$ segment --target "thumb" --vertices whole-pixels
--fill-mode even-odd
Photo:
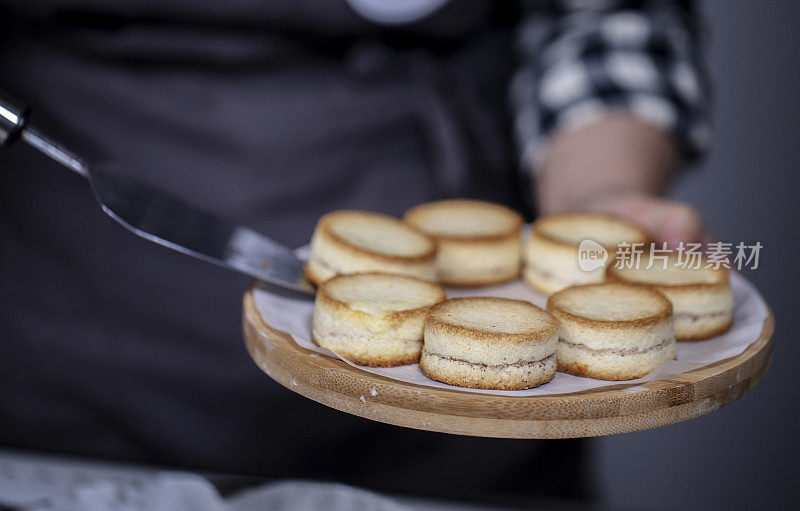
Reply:
[[[670,246],[676,246],[681,242],[706,242],[710,240],[702,215],[693,207],[685,203],[643,194],[631,194],[622,196],[617,196],[610,200],[596,202],[591,209],[597,211],[603,211],[615,214],[639,224],[649,231],[656,242],[665,242]]]
[[[682,242],[703,242],[709,237],[701,214],[693,207],[685,203],[655,198],[644,207],[643,220],[657,242],[666,242],[668,246],[676,246]]]

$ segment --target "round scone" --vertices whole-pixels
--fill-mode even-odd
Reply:
[[[495,284],[515,279],[519,275],[521,255],[521,231],[523,219],[518,213],[502,205],[481,201],[457,199],[437,201],[419,205],[406,212],[403,217],[405,221],[432,237],[437,244],[436,267],[438,280],[445,285],[467,286]]]
[[[616,248],[619,243],[646,243],[650,239],[647,232],[635,224],[611,215],[586,213],[565,213],[541,217],[534,222],[530,239],[527,245],[523,274],[525,282],[536,290],[548,295],[570,286],[578,284],[602,282],[605,277],[605,268],[613,261]],[[584,262],[579,262],[579,256],[585,258]]]
[[[602,283],[574,286],[555,293],[548,299],[547,310],[560,321],[560,328],[557,354],[558,370],[579,376],[608,380],[626,380],[645,376],[665,361],[676,358],[676,345],[673,327],[672,306],[664,296],[649,288],[618,283]]]
[[[418,361],[422,349],[425,320],[430,307],[447,299],[444,290],[437,284],[405,276],[377,273],[364,273],[349,275],[341,275],[328,280],[318,287],[312,319],[312,337],[316,344],[330,349],[339,355],[361,365],[387,367],[414,363]]]
[[[337,275],[370,272],[379,272],[406,275],[432,281],[436,280],[435,267],[435,244],[429,237],[396,218],[383,214],[351,210],[342,210],[326,214],[318,222],[311,240],[311,252],[305,267],[306,279],[317,285]]]
[[[441,382],[464,387],[504,390],[515,390],[535,387],[550,381],[555,373],[558,323],[550,314],[528,302],[499,298],[453,298],[433,307],[425,324],[423,352],[420,361],[420,368],[431,378]]]
[[[618,268],[611,264],[608,269],[608,280],[648,285],[665,295],[671,301],[674,311],[676,340],[702,340],[721,334],[729,330],[733,321],[733,308],[734,302],[729,280],[729,271],[723,267],[715,268],[706,268],[707,261],[701,258],[696,268],[694,263],[687,265],[681,263],[677,256],[671,255],[666,258],[666,264],[661,261],[654,261],[651,267],[647,269],[644,256],[638,266]]]

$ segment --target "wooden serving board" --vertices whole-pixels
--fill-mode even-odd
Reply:
[[[418,429],[462,435],[511,438],[565,438],[601,436],[653,428],[687,420],[716,410],[737,400],[755,386],[766,374],[771,360],[774,318],[770,310],[757,340],[739,355],[668,378],[641,383],[607,386],[575,393],[521,397],[485,394],[430,387],[403,382],[364,371],[337,358],[321,354],[299,346],[289,334],[272,328],[264,322],[256,307],[252,288],[244,295],[243,328],[247,349],[258,366],[270,377],[287,388],[308,398],[341,411],[381,422]]]

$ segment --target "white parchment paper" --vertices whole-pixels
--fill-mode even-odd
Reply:
[[[734,322],[731,330],[727,333],[705,341],[677,342],[678,359],[664,363],[648,375],[639,379],[622,382],[591,379],[558,372],[552,381],[537,388],[514,391],[501,391],[461,388],[438,382],[427,377],[416,364],[391,368],[375,368],[350,364],[363,370],[391,378],[415,384],[472,392],[504,395],[525,396],[571,393],[609,385],[624,383],[636,384],[652,380],[670,377],[740,354],[757,339],[767,316],[766,304],[753,285],[740,275],[732,272],[731,281],[734,298]],[[276,329],[289,333],[299,345],[327,356],[338,356],[331,351],[317,346],[311,339],[312,302],[279,296],[257,288],[254,293],[256,307],[267,324]],[[519,280],[505,285],[464,289],[460,288],[447,288],[447,297],[492,296],[526,300],[544,308],[546,304],[546,297],[535,292]]]

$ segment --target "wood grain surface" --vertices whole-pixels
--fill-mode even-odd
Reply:
[[[600,436],[654,428],[690,419],[716,410],[737,400],[755,386],[766,375],[771,359],[774,318],[770,309],[758,338],[740,355],[671,377],[638,384],[620,384],[575,393],[526,397],[492,395],[437,388],[407,383],[373,374],[350,365],[341,360],[302,348],[286,333],[274,329],[265,323],[256,308],[251,287],[243,298],[243,329],[247,349],[258,366],[270,377],[287,388],[308,398],[341,411],[377,421],[411,428],[463,435],[512,438],[565,438]]]

